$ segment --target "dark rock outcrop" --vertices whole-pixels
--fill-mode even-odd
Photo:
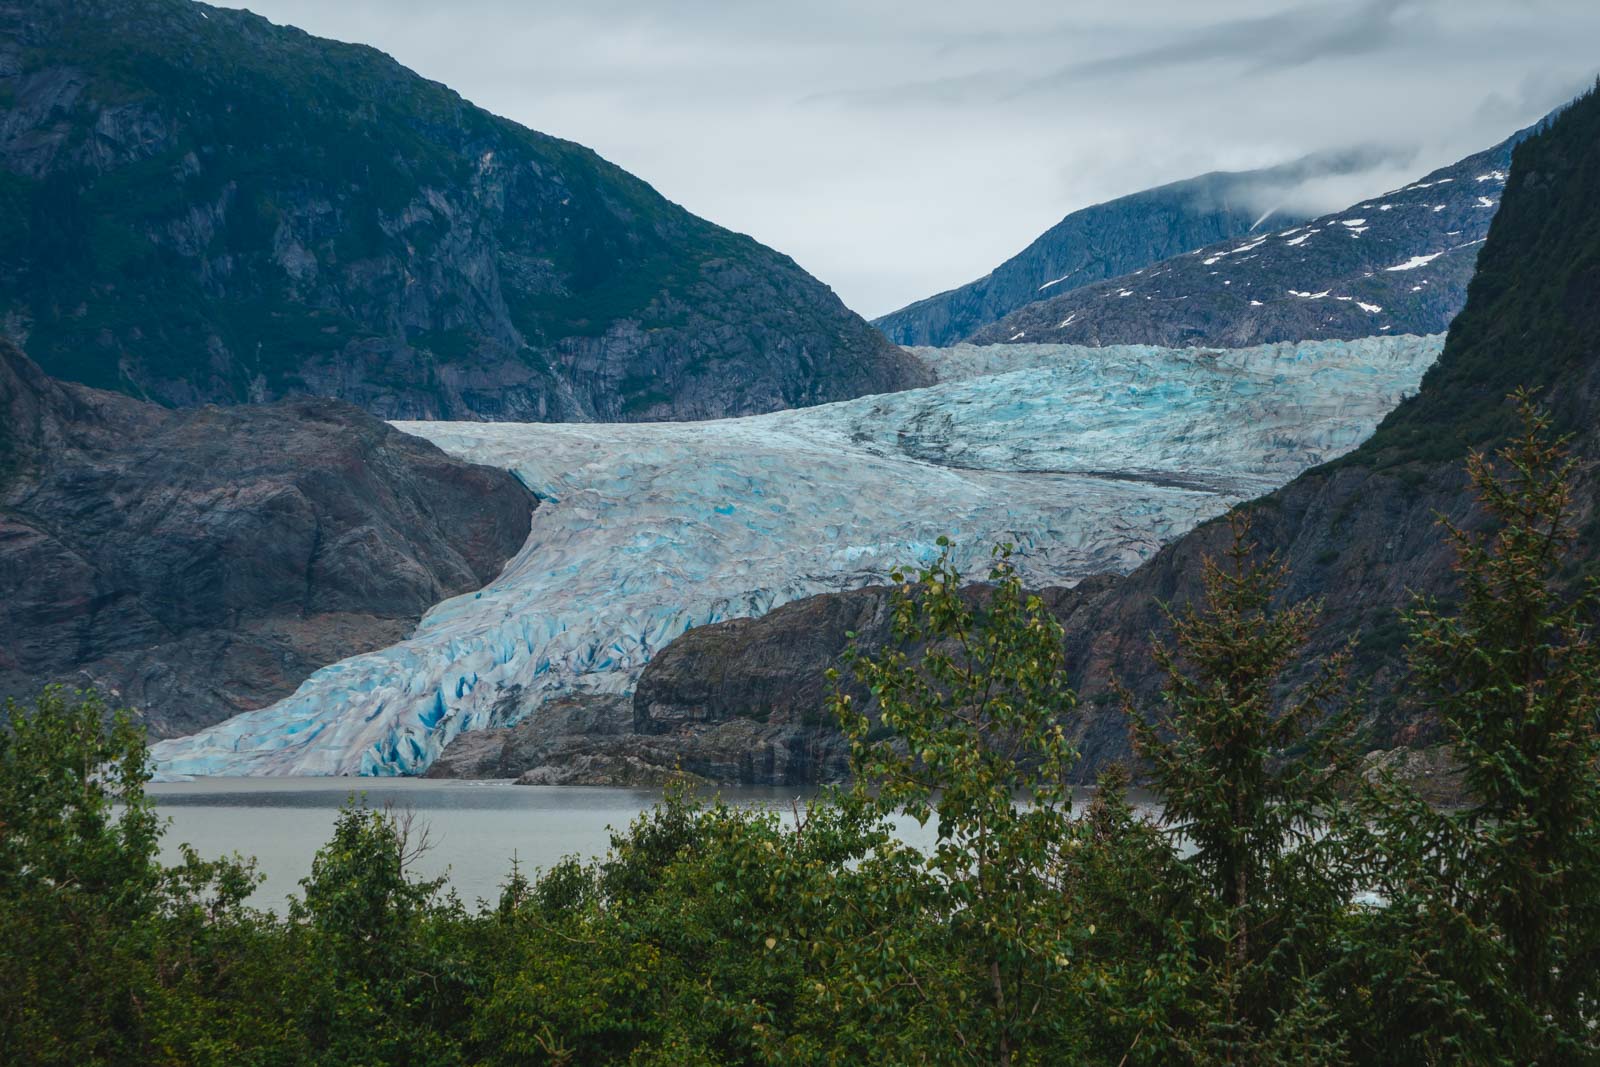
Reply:
[[[665,732],[635,732],[635,701],[623,695],[579,694],[548,702],[517,726],[459,733],[425,774],[434,778],[515,778],[520,784],[552,785],[656,786],[676,778],[732,784],[787,785],[841,780],[847,772],[847,747],[838,731],[821,727],[822,704],[803,722],[763,722],[757,716],[739,715],[716,721],[706,719]]]
[[[52,681],[94,686],[140,712],[156,737],[185,733],[287,695],[318,666],[400,640],[433,603],[488,583],[526,538],[534,499],[509,474],[456,460],[349,405],[331,400],[301,400],[263,406],[170,410],[119,395],[52,380],[7,342],[0,341],[0,695],[25,695]]]
[[[1453,747],[1446,743],[1425,748],[1400,747],[1368,752],[1362,763],[1361,774],[1366,780],[1376,782],[1388,776],[1407,782],[1425,802],[1439,808],[1459,808],[1471,803],[1463,768],[1456,758]]]
[[[854,632],[862,642],[876,646],[888,641],[891,629],[888,589],[870,587],[843,593],[810,597],[784,605],[763,617],[734,619],[690,629],[653,659],[641,675],[633,696],[634,728],[638,733],[657,736],[696,730],[740,719],[775,727],[815,725],[822,717],[831,688],[825,676]]]
[[[633,698],[634,726],[637,733],[670,742],[682,767],[718,781],[779,785],[842,781],[848,777],[848,746],[826,708],[834,683],[827,678],[830,669],[843,667],[841,656],[852,647],[870,656],[894,644],[891,588],[869,587],[848,592],[821,594],[790,603],[762,617],[729,620],[692,629],[658,653],[642,673]],[[1058,614],[1074,595],[1068,589],[1039,590],[1047,611]],[[840,684],[863,707],[870,708],[870,695],[842,668]],[[963,592],[975,604],[980,604],[990,587],[973,584]],[[741,755],[738,745],[756,746]]]
[[[634,727],[639,734],[669,742],[685,770],[719,781],[783,785],[842,780],[848,773],[848,747],[829,716],[826,703],[833,687],[826,677],[855,632],[863,644],[886,644],[891,634],[888,589],[873,587],[848,592],[810,597],[782,606],[764,617],[735,619],[691,629],[656,656],[642,673],[633,697]]]
[[[537,713],[516,726],[465,732],[458,735],[427,771],[426,778],[513,778],[544,766],[574,749],[601,739],[619,738],[631,734],[633,715],[630,700],[620,696],[579,694],[548,702]]]
[[[172,404],[259,402],[304,395],[341,397],[385,418],[581,420],[701,419],[807,405],[923,384],[927,373],[784,255],[697,218],[589,150],[488,114],[374,49],[319,39],[245,12],[181,0],[16,0],[0,5],[0,327],[54,376]]]
[[[516,727],[459,734],[429,770],[429,777],[514,777],[531,784],[646,785],[679,774],[720,783],[791,785],[844,780],[848,773],[848,746],[828,716],[826,702],[832,687],[826,676],[855,632],[864,646],[880,646],[890,639],[889,590],[877,587],[812,597],[781,606],[765,617],[735,619],[692,629],[666,648],[646,667],[632,697],[580,696],[547,703]]]

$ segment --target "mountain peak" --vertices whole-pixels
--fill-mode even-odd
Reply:
[[[1073,212],[983,278],[913,304],[875,320],[874,325],[899,344],[943,346],[961,341],[1026,305],[1125,274],[1201,246],[1251,233],[1270,223],[1274,228],[1305,220],[1303,192],[1310,183],[1330,177],[1362,173],[1392,159],[1394,152],[1372,146],[1316,153],[1278,166],[1242,172],[1216,171],[1131,194]]]
[[[1278,223],[1188,251],[1093,285],[1037,299],[972,335],[975,344],[1032,343],[1207,345],[1235,346],[1318,338],[1352,338],[1384,333],[1442,333],[1463,304],[1479,251],[1498,206],[1514,148],[1551,120],[1546,119],[1493,146],[1384,194],[1298,224]]]

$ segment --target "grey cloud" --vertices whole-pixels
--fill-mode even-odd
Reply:
[[[1571,100],[1597,83],[1592,72],[1579,75],[1561,71],[1538,71],[1529,74],[1517,83],[1492,90],[1480,100],[1473,113],[1475,120],[1486,125],[1514,125],[1531,113],[1546,113],[1564,102]]]
[[[1263,73],[1337,57],[1361,55],[1381,50],[1393,41],[1398,31],[1396,16],[1407,8],[1418,10],[1415,0],[1371,0],[1357,7],[1344,3],[1302,5],[1269,15],[1221,21],[1157,46],[1062,65],[1041,75],[1027,70],[992,68],[959,76],[926,79],[864,90],[823,92],[803,98],[803,103],[836,102],[883,106],[914,104],[966,104],[1004,101],[1033,94],[1053,93],[1076,84],[1106,77],[1125,78],[1153,70],[1221,62],[1244,62],[1247,73]],[[1054,35],[1068,37],[1075,31],[1063,28]]]
[[[1285,68],[1340,56],[1358,55],[1379,50],[1391,41],[1396,30],[1395,16],[1410,0],[1373,0],[1352,11],[1344,4],[1304,6],[1267,16],[1220,23],[1173,43],[1135,52],[1067,65],[1047,76],[1026,82],[1019,92],[1036,92],[1111,74],[1123,77],[1162,67],[1220,62],[1243,62],[1252,73]]]
[[[1289,212],[1317,215],[1341,209],[1377,189],[1400,185],[1416,173],[1417,146],[1359,145],[1311,154],[1286,164],[1256,172],[1252,180],[1234,191],[1245,204],[1268,220],[1274,214]]]
[[[779,248],[837,289],[849,305],[871,316],[983,274],[1073,209],[1213,170],[1249,171],[1348,145],[1386,146],[1359,166],[1333,165],[1251,191],[1263,208],[1293,198],[1298,205],[1336,210],[1501,139],[1589,81],[1600,63],[1600,3],[1583,0],[1012,0],[569,0],[225,0],[325,36],[373,44],[413,69],[518,122],[588,145],[697,213]]]

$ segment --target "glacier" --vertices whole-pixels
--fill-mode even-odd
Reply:
[[[1126,572],[1187,529],[1356,446],[1418,382],[1442,349],[1441,335],[1277,344],[1237,350],[1015,345],[914,350],[937,377],[927,388],[751,417],[695,423],[567,424],[396,422],[396,426],[467,460],[511,470],[540,500],[526,544],[488,587],[435,605],[408,640],[319,669],[287,699],[151,748],[160,775],[388,775],[420,773],[461,731],[514,724],[552,697],[575,692],[628,693],[649,657],[693,625],[764,613],[796,597],[884,582],[893,569],[929,563],[946,534],[962,572],[983,577],[993,543],[1011,542],[1022,577],[1031,585],[1070,584],[1091,573]]]

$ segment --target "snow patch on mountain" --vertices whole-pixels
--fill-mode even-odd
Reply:
[[[647,660],[691,626],[764,612],[801,596],[882,582],[893,569],[932,561],[940,534],[952,537],[958,566],[981,575],[993,542],[1014,542],[1024,580],[1035,585],[1071,583],[1091,573],[1129,571],[1170,538],[1359,444],[1402,396],[1413,391],[1443,345],[1439,336],[1276,344],[1240,350],[1020,345],[917,350],[939,381],[929,388],[741,419],[672,424],[396,423],[461,458],[509,469],[541,498],[526,545],[485,589],[435,605],[405,642],[322,668],[286,700],[152,748],[162,774],[418,774],[461,731],[515,723],[552,697],[576,691],[629,692]]]
[[[1402,263],[1385,268],[1386,271],[1395,272],[1412,270],[1427,265],[1445,253],[1436,251],[1435,253],[1414,256]]]

